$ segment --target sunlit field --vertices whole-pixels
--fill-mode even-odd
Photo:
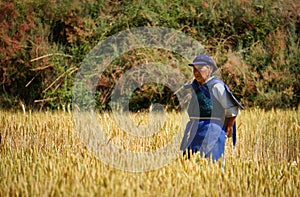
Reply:
[[[300,110],[274,110],[266,111],[258,109],[249,109],[242,112],[237,121],[238,135],[237,147],[233,148],[231,138],[226,141],[226,163],[223,171],[221,161],[212,165],[207,159],[201,159],[196,155],[189,160],[179,157],[168,164],[155,170],[144,172],[130,172],[114,168],[104,163],[89,150],[76,133],[76,128],[73,114],[69,112],[32,112],[28,111],[12,112],[0,111],[0,131],[1,135],[0,150],[0,196],[298,196],[300,192],[300,166],[299,162],[300,154]],[[103,130],[109,141],[125,150],[140,152],[153,151],[166,145],[178,131],[183,132],[178,124],[182,121],[180,113],[170,113],[164,116],[165,120],[161,125],[157,125],[159,131],[151,136],[146,138],[134,136],[122,131],[113,121],[112,114],[96,114],[96,120],[103,126]],[[148,114],[131,114],[129,118],[139,125],[148,125],[155,128],[155,123],[149,123]]]

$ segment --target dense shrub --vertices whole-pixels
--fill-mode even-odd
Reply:
[[[177,29],[200,41],[215,59],[221,69],[223,78],[231,87],[236,95],[249,107],[256,105],[267,108],[276,107],[291,107],[299,105],[300,99],[299,65],[300,59],[299,41],[300,27],[300,1],[292,0],[268,0],[264,1],[254,0],[241,1],[237,0],[222,0],[200,1],[196,0],[180,1],[157,0],[151,1],[114,1],[82,1],[78,0],[70,1],[47,1],[43,0],[33,1],[5,0],[0,3],[0,78],[1,84],[0,95],[1,107],[18,107],[21,103],[27,106],[53,109],[70,104],[72,97],[72,88],[74,77],[82,61],[92,48],[100,41],[125,29],[142,26],[162,26]],[[114,69],[108,70],[105,75],[99,76],[98,91],[98,108],[107,109],[111,91],[117,79],[128,69],[148,59],[154,59],[163,63],[161,52],[137,58],[136,53],[125,54],[114,62]],[[165,53],[167,58],[178,59],[175,54]],[[182,69],[187,75],[191,74],[182,63]]]

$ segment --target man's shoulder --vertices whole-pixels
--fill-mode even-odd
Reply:
[[[213,86],[217,84],[225,85],[224,84],[223,80],[219,79],[221,78],[213,77],[212,79],[207,82],[208,87],[209,86]]]

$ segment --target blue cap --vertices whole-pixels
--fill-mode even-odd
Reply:
[[[218,68],[214,61],[213,60],[210,56],[203,54],[201,54],[197,56],[193,61],[193,63],[187,65],[190,65],[188,66],[201,65],[208,65],[213,66],[213,72],[215,72]]]

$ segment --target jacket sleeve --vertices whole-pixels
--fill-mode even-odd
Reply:
[[[233,100],[233,96],[228,90],[230,89],[226,89],[225,84],[217,83],[212,88],[212,92],[214,96],[219,102],[221,104],[225,111],[225,117],[230,117],[237,116],[239,113],[239,105]]]

